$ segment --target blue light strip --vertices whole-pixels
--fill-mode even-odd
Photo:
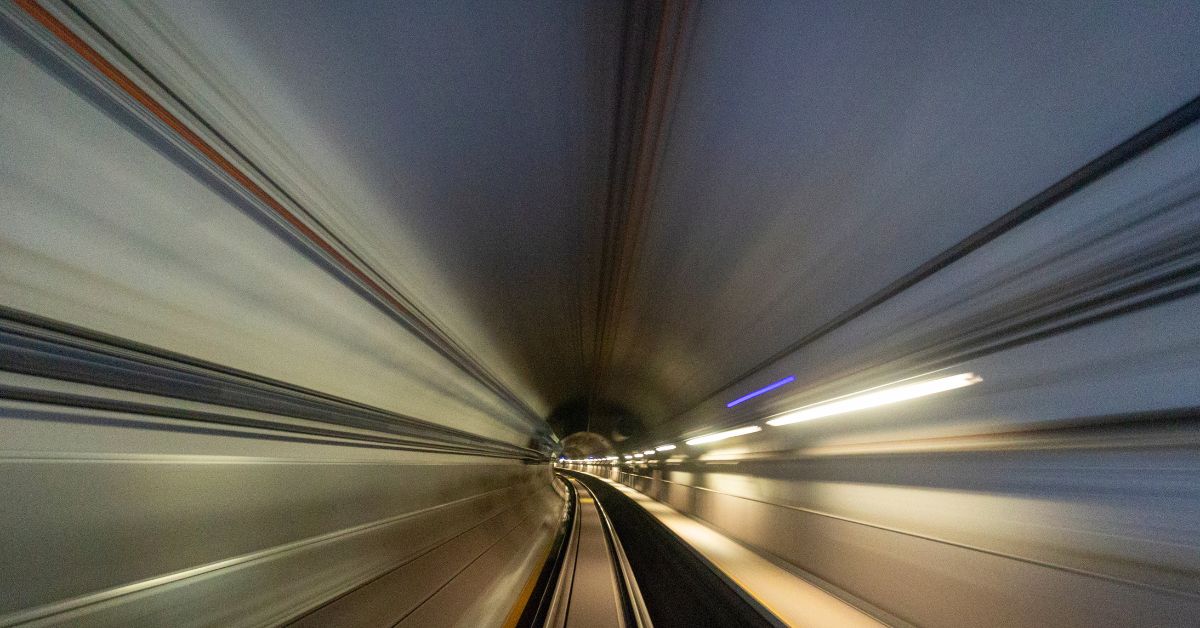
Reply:
[[[795,381],[795,376],[789,376],[748,394],[726,404],[728,409],[750,399]]]

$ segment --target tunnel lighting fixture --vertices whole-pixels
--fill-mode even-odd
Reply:
[[[957,375],[919,382],[904,384],[896,386],[888,385],[879,389],[872,389],[801,408],[778,416],[767,421],[769,425],[780,426],[861,410],[947,391],[979,383],[983,379],[973,373],[963,373]]]
[[[690,439],[684,442],[688,445],[697,445],[710,443],[719,441],[734,437],[758,432],[763,429],[759,426],[750,426],[746,427],[720,432],[706,435]]]
[[[655,450],[651,449],[649,450],[642,451],[643,455],[653,455],[655,454]]]
[[[749,393],[726,404],[727,408],[731,408],[743,402],[766,393],[795,381],[795,376],[789,376],[785,378],[770,384],[764,387]]]
[[[676,445],[672,444],[668,444],[664,445],[660,445],[654,449],[659,452],[668,451],[676,449]]]
[[[631,455],[625,455],[624,458],[626,460],[630,460],[634,457]]]
[[[633,458],[643,458],[644,456],[644,454],[640,453],[636,453],[632,455],[635,457]]]

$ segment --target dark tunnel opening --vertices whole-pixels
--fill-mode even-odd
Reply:
[[[312,0],[0,0],[0,496],[0,626],[631,626],[781,624],[815,626],[1195,626],[1200,604],[1200,2],[1139,2],[755,3],[730,0],[429,0],[335,3]]]

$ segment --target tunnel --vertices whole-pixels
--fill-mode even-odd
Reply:
[[[1194,0],[883,2],[700,0],[0,0],[0,626],[617,627],[683,626],[1180,627],[1200,625],[1200,8]]]

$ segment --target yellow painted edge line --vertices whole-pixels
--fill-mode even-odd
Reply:
[[[711,559],[708,559],[711,564],[722,572],[748,595],[771,613],[777,619],[786,625],[791,626],[795,625],[785,620],[783,616],[757,595],[753,591],[734,576]]]
[[[527,580],[514,606],[506,617],[503,624],[504,628],[515,628],[520,617],[528,603],[541,572],[541,568],[535,568]],[[546,545],[543,554],[542,560],[535,564],[540,567],[543,567],[548,559],[552,548],[554,538],[552,535],[550,541]]]
[[[533,569],[515,603],[502,624],[503,628],[515,628],[520,617],[527,605],[541,573],[540,567]],[[543,568],[549,558],[554,544],[555,534],[551,534],[546,542],[541,561],[534,564]]]

